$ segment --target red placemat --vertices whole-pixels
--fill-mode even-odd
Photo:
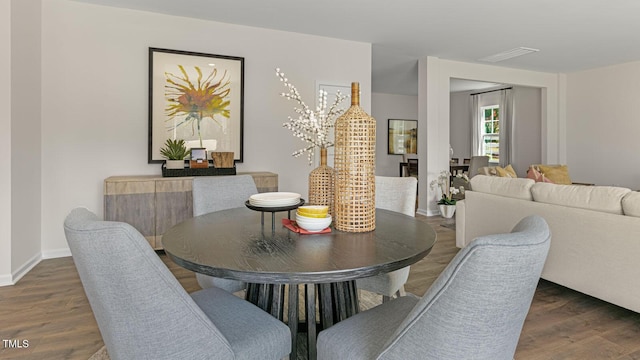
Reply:
[[[299,227],[294,220],[286,219],[282,219],[282,224],[290,230],[297,233],[304,234],[317,234],[330,233],[332,228],[328,227],[318,232],[311,232]]]

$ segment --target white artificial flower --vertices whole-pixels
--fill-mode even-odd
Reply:
[[[293,135],[308,143],[308,146],[295,151],[292,155],[296,158],[306,152],[310,166],[312,163],[312,156],[316,147],[321,148],[326,148],[335,145],[329,139],[329,131],[334,125],[335,119],[341,115],[344,110],[337,107],[346,97],[338,91],[335,100],[331,106],[327,109],[327,92],[323,90],[319,90],[318,95],[318,105],[314,112],[303,102],[298,91],[295,86],[291,84],[279,68],[276,68],[276,74],[288,89],[287,93],[279,94],[289,100],[295,100],[301,107],[294,107],[294,112],[299,116],[295,118],[288,116],[289,121],[283,124],[284,127],[292,131]]]

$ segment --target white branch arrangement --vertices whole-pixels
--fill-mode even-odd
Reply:
[[[310,166],[312,163],[312,158],[315,148],[327,148],[333,146],[334,142],[329,139],[329,134],[330,130],[334,125],[335,119],[343,113],[344,109],[338,108],[338,105],[347,97],[338,91],[335,100],[331,106],[327,109],[327,92],[323,90],[319,90],[318,97],[318,105],[314,111],[305,104],[295,86],[289,82],[284,73],[278,68],[276,68],[276,74],[287,88],[289,92],[284,92],[279,95],[287,99],[296,101],[301,107],[294,107],[294,112],[299,116],[295,118],[288,116],[289,121],[283,124],[284,127],[292,131],[294,136],[308,143],[307,146],[292,153],[292,156],[297,157],[306,152]]]

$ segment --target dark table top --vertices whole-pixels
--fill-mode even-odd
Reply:
[[[241,280],[254,283],[288,284],[293,283],[323,283],[353,280],[399,269],[417,262],[429,253],[436,240],[436,233],[427,223],[399,213],[376,209],[376,230],[363,233],[349,233],[332,229],[332,233],[303,235],[290,231],[281,224],[281,219],[286,216],[286,212],[276,214],[275,232],[271,230],[271,224],[265,220],[264,227],[260,225],[260,213],[246,208],[237,208],[207,214],[189,219],[171,228],[163,234],[162,241],[166,253],[179,265],[193,271],[213,276]]]

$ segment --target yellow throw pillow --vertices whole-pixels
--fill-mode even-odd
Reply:
[[[568,169],[567,165],[539,165],[540,172],[547,178],[556,184],[564,184],[568,185],[573,184],[569,176]]]
[[[503,177],[517,178],[517,173],[516,175],[515,171],[511,165],[510,164],[503,168],[497,165],[495,169],[498,175],[498,176]]]

